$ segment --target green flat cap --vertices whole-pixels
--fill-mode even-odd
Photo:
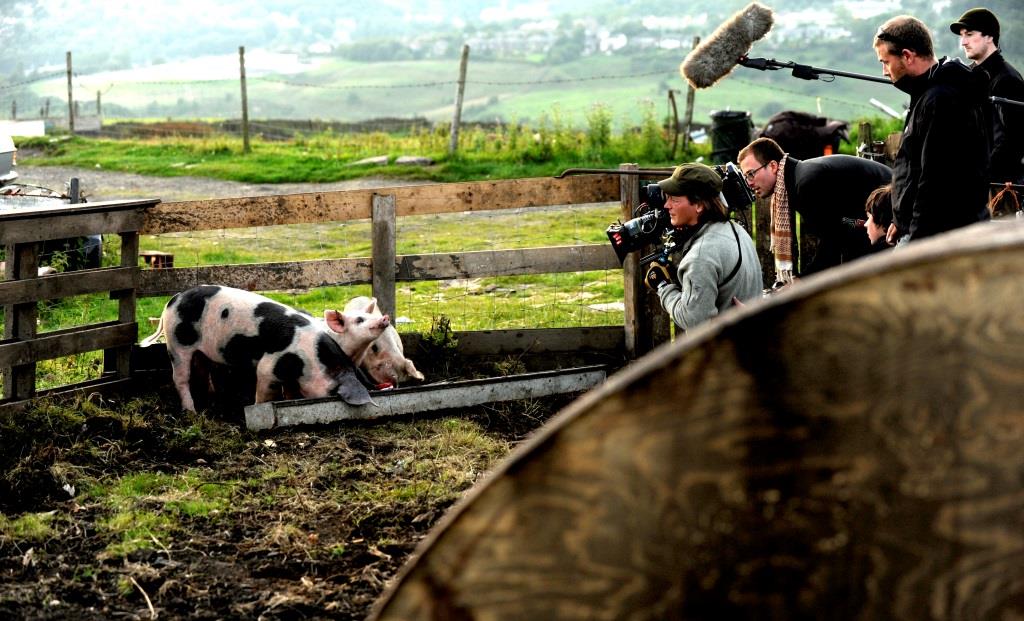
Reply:
[[[676,167],[671,177],[658,182],[659,186],[664,194],[671,196],[681,196],[685,195],[700,198],[713,198],[721,192],[723,186],[721,178],[713,169],[703,164],[695,163],[687,163]]]

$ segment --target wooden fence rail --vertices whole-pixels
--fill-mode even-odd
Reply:
[[[0,210],[0,243],[5,249],[5,280],[0,283],[0,304],[4,309],[4,337],[0,344],[0,365],[4,378],[4,399],[0,403],[17,403],[36,396],[36,362],[89,351],[104,350],[106,383],[121,383],[128,380],[131,348],[137,336],[135,317],[138,276],[138,232],[144,222],[145,210],[159,202],[153,199],[53,206],[36,206],[27,209]],[[39,242],[94,234],[118,234],[120,238],[120,267],[108,268],[38,277]],[[119,301],[117,321],[83,326],[41,334],[37,332],[38,302],[100,292],[108,292]]]
[[[412,255],[396,255],[395,220],[406,216],[610,202],[621,202],[623,217],[628,218],[639,197],[636,177],[612,172],[561,178],[542,178],[393,187],[376,189],[164,203],[157,200],[116,201],[33,211],[0,212],[0,240],[8,250],[6,281],[0,282],[0,303],[5,307],[5,334],[0,346],[0,366],[5,378],[2,406],[36,396],[35,364],[39,361],[85,351],[106,350],[105,376],[114,382],[128,379],[128,359],[137,334],[134,303],[138,296],[169,295],[198,284],[213,283],[260,291],[371,283],[384,311],[394,313],[396,282],[619,269],[618,261],[608,244]],[[372,220],[372,257],[162,269],[139,269],[139,235],[355,220]],[[635,358],[667,338],[667,328],[657,332],[650,319],[659,315],[643,308],[655,300],[641,287],[634,260],[626,263],[626,329],[586,327],[543,330],[523,329],[460,333],[461,345],[478,353],[550,351],[560,348],[607,348]],[[118,233],[122,238],[121,266],[36,278],[37,242],[70,236]],[[118,321],[37,335],[35,329],[38,302],[107,290],[120,301]],[[402,335],[414,343],[419,335]]]

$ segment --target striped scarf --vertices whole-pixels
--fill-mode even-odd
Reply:
[[[794,236],[792,229],[792,219],[789,205],[788,194],[784,180],[784,174],[788,153],[780,160],[777,173],[775,188],[772,196],[770,212],[770,249],[773,253],[776,276],[776,282],[790,283],[794,280],[793,251]]]

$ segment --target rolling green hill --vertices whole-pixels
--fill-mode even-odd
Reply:
[[[676,90],[681,117],[687,88],[677,71],[694,35],[705,36],[746,0],[694,0],[682,6],[669,0],[569,2],[545,7],[546,16],[485,23],[469,21],[495,7],[487,0],[458,4],[434,0],[403,14],[400,2],[372,4],[358,10],[346,4],[270,2],[252,10],[233,0],[214,3],[225,21],[209,16],[191,21],[183,14],[160,24],[141,13],[136,24],[124,24],[121,13],[86,2],[67,8],[81,21],[73,37],[44,18],[47,4],[34,0],[15,0],[15,6],[35,7],[36,21],[9,19],[0,24],[2,39],[11,42],[0,65],[0,116],[16,105],[20,118],[32,118],[49,98],[51,116],[64,116],[68,85],[61,69],[66,48],[74,52],[75,64],[74,90],[82,115],[91,113],[99,96],[105,117],[238,118],[241,112],[236,42],[249,42],[247,58],[249,114],[251,119],[283,118],[358,121],[383,117],[423,117],[444,123],[451,118],[461,41],[472,41],[463,117],[472,121],[551,121],[579,126],[596,103],[609,107],[618,127],[635,124],[649,105],[660,119],[669,114],[668,90]],[[769,36],[756,44],[750,54],[845,71],[880,75],[869,41],[882,20],[901,12],[916,14],[932,26],[939,55],[958,54],[957,40],[944,26],[970,4],[970,0],[936,3],[925,0],[890,2],[794,0],[774,8],[777,22]],[[832,82],[799,80],[782,71],[764,72],[741,68],[712,88],[697,93],[694,121],[708,123],[711,110],[749,110],[759,125],[776,112],[790,108],[846,120],[882,115],[869,101],[874,98],[898,110],[907,98],[888,85],[839,78]],[[1005,17],[1002,43],[1011,62],[1022,48],[1019,30],[1024,7],[1013,0],[996,0],[988,4]],[[289,52],[294,58],[288,71],[248,64],[262,50]],[[621,35],[629,44],[612,51],[594,49],[595,41]],[[416,19],[428,14],[444,15],[445,21],[432,24]],[[545,19],[556,24],[554,30],[528,30]],[[510,0],[500,6],[514,10],[524,3]],[[173,35],[185,21],[190,36]],[[311,53],[312,43],[330,50]]]
[[[469,60],[462,118],[472,121],[518,120],[536,122],[543,118],[576,126],[584,124],[587,113],[598,103],[610,109],[617,126],[635,125],[648,105],[659,119],[669,114],[668,89],[675,89],[679,116],[684,114],[686,86],[677,69],[683,55],[677,51],[644,57],[594,56],[555,66],[531,62]],[[357,121],[383,117],[424,117],[441,123],[451,119],[458,69],[455,60],[417,60],[363,63],[325,57],[315,69],[300,74],[251,76],[246,80],[250,119],[285,118]],[[749,110],[758,124],[782,109],[796,109],[849,120],[880,114],[867,100],[874,97],[897,109],[905,97],[888,85],[842,79],[829,83],[798,80],[783,72],[762,72],[739,67],[729,77],[696,95],[694,121],[707,124],[712,110]],[[75,81],[76,99],[82,100],[83,113],[91,113],[96,91],[101,93],[104,116],[140,116],[164,118],[236,118],[240,116],[240,86],[238,80],[189,81],[185,80],[138,80],[134,75],[106,74],[80,77]],[[67,82],[57,77],[31,85],[36,97],[50,97],[55,110],[63,111]]]

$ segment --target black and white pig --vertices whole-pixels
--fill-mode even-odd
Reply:
[[[393,387],[411,378],[422,381],[425,377],[416,367],[412,360],[405,358],[403,344],[396,329],[389,325],[377,339],[366,349],[364,354],[352,357],[355,364],[365,370],[378,388]],[[345,306],[345,312],[361,309],[375,316],[382,316],[376,305],[376,298],[361,297],[352,298]]]
[[[218,285],[202,285],[174,295],[165,307],[156,332],[139,343],[144,347],[154,343],[166,333],[167,350],[171,361],[173,381],[179,393],[183,410],[196,411],[189,385],[193,357],[198,352],[213,362],[256,370],[256,403],[272,400],[282,392],[289,394],[296,392],[307,399],[336,395],[351,404],[363,404],[371,401],[368,391],[359,379],[353,360],[355,356],[361,356],[389,325],[389,317],[369,313],[367,308],[342,311],[326,310],[322,322],[305,313],[255,293]]]

